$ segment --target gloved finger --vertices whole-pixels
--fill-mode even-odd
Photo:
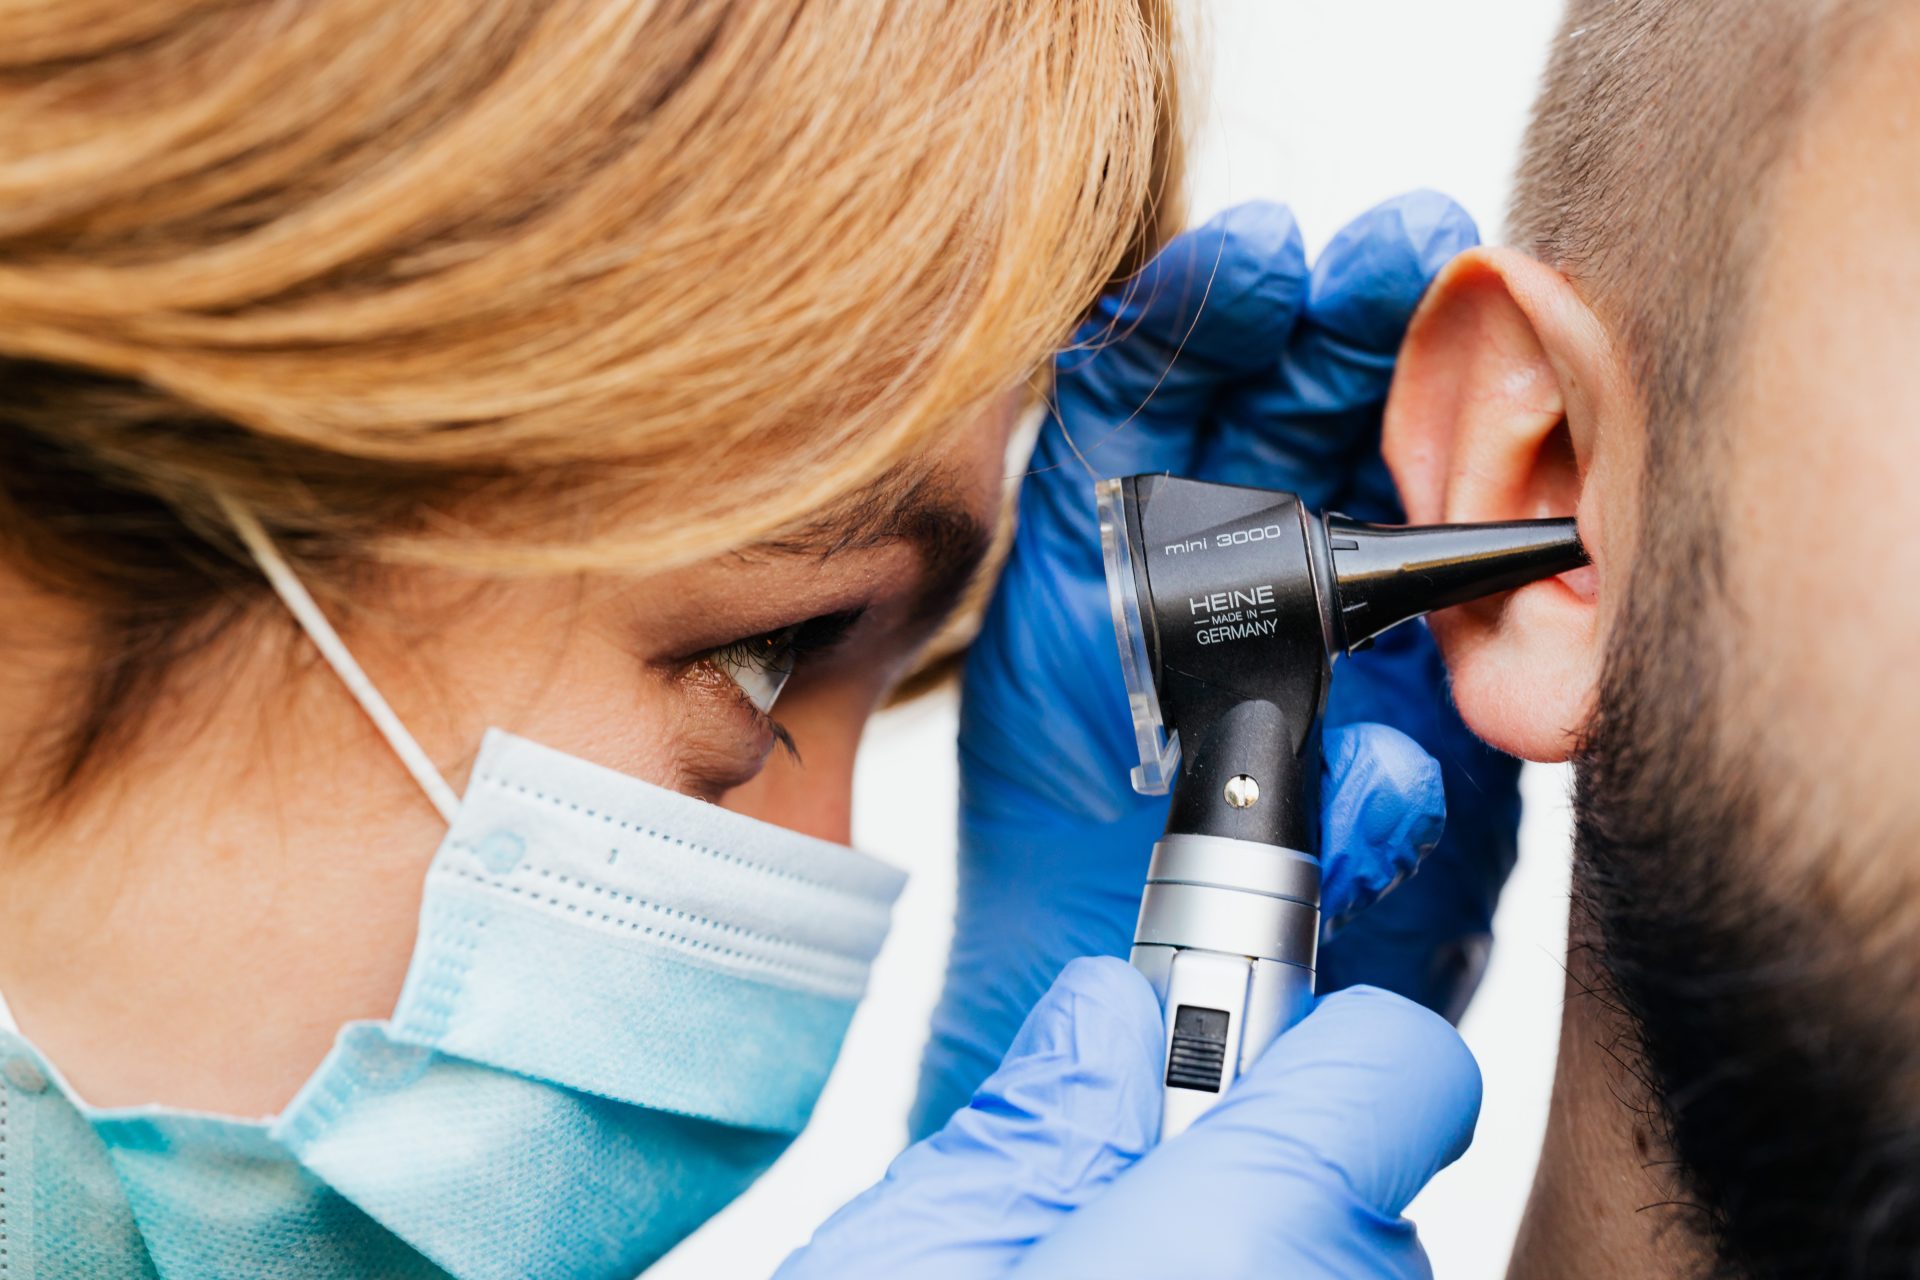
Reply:
[[[1323,993],[1358,984],[1386,987],[1457,1022],[1473,993],[1490,951],[1492,921],[1502,888],[1515,864],[1520,813],[1519,762],[1483,744],[1468,730],[1445,695],[1446,671],[1427,627],[1417,623],[1387,632],[1373,649],[1352,658],[1336,670],[1326,712],[1329,727],[1348,721],[1384,722],[1412,736],[1439,764],[1447,800],[1446,826],[1438,843],[1413,878],[1328,937],[1319,955],[1317,986]]]
[[[1243,381],[1216,404],[1217,428],[1199,462],[1200,474],[1210,479],[1296,491],[1316,508],[1344,500],[1360,461],[1378,458],[1379,412],[1386,399],[1400,342],[1426,287],[1447,261],[1478,242],[1478,232],[1468,213],[1442,194],[1424,191],[1397,197],[1365,213],[1337,233],[1313,266],[1305,311],[1274,363],[1261,376]]]
[[[1272,1275],[1290,1278],[1427,1277],[1430,1273],[1412,1225],[1399,1216],[1421,1187],[1468,1147],[1482,1098],[1479,1070],[1458,1034],[1438,1016],[1387,992],[1357,988],[1327,998],[1273,1047],[1192,1130],[1155,1150],[1037,1246],[1014,1274],[1026,1280],[1071,1276]]]
[[[1323,742],[1322,823],[1322,915],[1333,931],[1409,877],[1440,840],[1446,819],[1444,782],[1440,765],[1411,737],[1385,725],[1359,722],[1327,730]]]
[[[1151,989],[1139,972],[1116,958],[1073,960],[1030,1014],[1000,1067],[942,1130],[898,1156],[882,1182],[841,1210],[777,1273],[779,1280],[858,1276],[971,1277],[999,1275],[1020,1252],[1078,1207],[1095,1198],[1156,1139],[1159,1125],[1162,1015]]]
[[[1308,276],[1303,242],[1291,211],[1278,204],[1258,202],[1235,207],[1175,239],[1138,275],[1102,299],[1070,348],[1056,358],[1054,392],[1060,415],[1043,430],[1035,455],[1042,464],[1078,464],[1077,451],[1102,477],[1190,467],[1210,408],[1224,386],[1269,364],[1285,345],[1307,296]]]
[[[1307,313],[1313,331],[1297,331],[1294,354],[1301,359],[1323,348],[1332,359],[1344,350],[1390,356],[1397,352],[1412,314],[1430,282],[1451,259],[1480,242],[1477,226],[1464,208],[1440,192],[1421,189],[1386,200],[1352,221],[1332,238],[1313,268]],[[1368,380],[1354,384],[1343,398],[1349,403],[1378,399],[1387,386],[1370,366]]]

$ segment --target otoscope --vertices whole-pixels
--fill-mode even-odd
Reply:
[[[1407,528],[1360,523],[1335,514],[1312,516],[1297,495],[1158,475],[1100,481],[1096,496],[1110,599],[1140,756],[1131,781],[1140,794],[1173,793],[1167,827],[1151,858],[1130,960],[1151,981],[1165,1012],[1163,1139],[1180,1133],[1311,1006],[1320,927],[1319,794],[1322,716],[1335,655],[1357,653],[1395,624],[1579,567],[1588,559],[1570,518]]]

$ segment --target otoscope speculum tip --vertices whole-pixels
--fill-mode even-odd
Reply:
[[[1491,523],[1401,527],[1364,524],[1331,513],[1320,521],[1333,568],[1332,635],[1337,648],[1350,653],[1393,625],[1427,613],[1519,587],[1587,564],[1589,560],[1573,519],[1548,519]]]

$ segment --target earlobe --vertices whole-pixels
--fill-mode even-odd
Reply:
[[[1601,466],[1603,447],[1632,398],[1604,327],[1562,275],[1512,250],[1480,249],[1457,258],[1437,279],[1408,332],[1387,411],[1383,446],[1411,520],[1421,523],[1494,521],[1576,515],[1597,567],[1605,562],[1600,514],[1608,469]],[[1526,759],[1557,760],[1568,756],[1586,719],[1600,664],[1598,567],[1435,615],[1431,623],[1450,667],[1456,702],[1470,727],[1491,744]]]

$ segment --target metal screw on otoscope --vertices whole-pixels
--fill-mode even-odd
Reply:
[[[1588,563],[1572,519],[1403,528],[1314,515],[1292,494],[1151,475],[1099,482],[1097,496],[1109,594],[1140,757],[1131,781],[1142,794],[1174,793],[1165,835],[1154,845],[1131,960],[1150,979],[1165,1012],[1166,1044],[1162,1137],[1175,1136],[1206,1110],[1270,1043],[1311,1007],[1320,920],[1319,804],[1320,724],[1334,657],[1358,651],[1384,630],[1428,612],[1520,586]]]

